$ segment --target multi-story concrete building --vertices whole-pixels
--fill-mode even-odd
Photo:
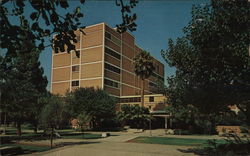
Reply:
[[[69,54],[67,52],[55,53],[53,51],[52,57],[51,92],[54,94],[65,94],[67,90],[70,91],[78,87],[90,87],[101,88],[105,90],[110,94],[120,99],[124,102],[123,98],[132,97],[138,97],[136,102],[140,101],[141,87],[142,84],[140,78],[136,76],[133,70],[133,57],[143,50],[136,45],[134,36],[127,32],[121,34],[117,33],[115,29],[111,28],[104,23],[94,25],[84,28],[84,33],[76,31],[77,38],[79,41],[76,45],[76,49],[81,51],[79,59],[73,52]],[[164,65],[154,58],[154,64],[156,69],[154,73],[145,83],[145,94],[153,96],[157,87],[158,81],[164,81]]]

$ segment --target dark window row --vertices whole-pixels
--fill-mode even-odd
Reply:
[[[120,60],[121,58],[120,54],[119,54],[112,50],[106,47],[105,48],[105,53],[106,53]]]
[[[106,38],[110,40],[114,43],[119,46],[121,46],[121,40],[115,37],[109,33],[107,32],[105,32],[105,38]]]
[[[119,88],[119,84],[116,82],[106,79],[104,79],[104,84],[110,86],[117,88]]]
[[[164,78],[160,76],[153,72],[152,75],[152,76],[161,80],[164,81]]]
[[[120,98],[119,102],[120,100],[120,103],[124,103],[135,102],[141,102],[141,97],[133,97],[129,98]]]
[[[109,70],[117,73],[120,74],[120,69],[116,67],[109,64],[105,63],[105,69],[108,69]]]
[[[107,32],[105,32],[105,37],[111,40],[111,34]]]
[[[157,85],[151,82],[149,82],[149,86],[152,87],[157,87]]]
[[[79,86],[79,81],[72,81],[71,85],[73,86],[71,87]]]
[[[72,66],[72,72],[79,72],[79,65],[75,65],[77,66]]]

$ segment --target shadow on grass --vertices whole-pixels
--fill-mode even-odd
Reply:
[[[190,148],[188,149],[177,149],[177,151],[179,151],[183,153],[194,153],[194,148]]]
[[[204,146],[186,149],[176,149],[179,151],[183,153],[192,153],[196,155],[211,156],[249,156],[250,154],[250,143],[227,143],[223,144],[220,144],[216,146]]]
[[[73,134],[61,135],[61,138],[64,139],[97,139],[101,138],[101,135],[99,134],[83,133],[85,134],[79,133],[75,134]]]
[[[21,143],[21,144],[16,143],[14,144],[8,144],[2,145],[2,147],[6,146],[11,147],[13,147],[14,151],[5,151],[7,152],[2,155],[18,155],[22,154],[22,155],[35,153],[36,152],[43,152],[51,150],[50,146],[48,145],[40,145],[31,143],[29,144],[25,144]],[[94,144],[99,143],[101,142],[96,142],[83,141],[79,142],[64,142],[56,143],[53,147],[52,149],[56,149],[61,147],[70,146],[79,145],[90,144]],[[18,149],[20,150],[15,150]],[[1,152],[0,155],[2,154]]]

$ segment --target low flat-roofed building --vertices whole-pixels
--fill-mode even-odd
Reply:
[[[144,107],[148,108],[151,112],[155,111],[162,110],[166,107],[166,96],[165,96],[162,94],[152,94],[148,95],[145,95],[144,98]],[[141,103],[141,96],[139,95],[135,95],[133,96],[121,96],[118,105],[119,103],[119,107],[126,104],[131,105],[140,105]]]

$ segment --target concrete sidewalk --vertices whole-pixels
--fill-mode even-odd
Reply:
[[[163,145],[149,144],[129,143],[107,142],[103,142],[101,143],[97,143],[73,146],[69,148],[56,149],[56,150],[48,152],[41,153],[36,155],[55,156],[85,156],[83,155],[90,156],[177,156],[192,155],[194,154],[188,153],[183,153],[177,150],[180,149],[186,149],[189,147],[173,146]]]
[[[164,156],[174,156],[195,155],[191,153],[184,153],[179,151],[179,149],[184,150],[190,148],[186,146],[162,145],[156,144],[152,144],[132,143],[127,141],[135,138],[139,136],[150,136],[150,132],[149,130],[142,132],[135,130],[130,130],[127,132],[111,132],[111,136],[105,138],[90,140],[82,139],[84,140],[78,139],[56,139],[55,144],[63,143],[67,146],[61,148],[57,148],[46,152],[38,153],[33,153],[32,155],[58,156],[80,156],[84,155],[89,156]],[[152,131],[152,136],[159,137],[187,138],[206,139],[221,139],[221,137],[215,136],[193,135],[165,135],[164,129],[157,129]],[[45,144],[49,141],[43,141],[39,143]],[[99,132],[92,132],[95,133],[101,133]]]

